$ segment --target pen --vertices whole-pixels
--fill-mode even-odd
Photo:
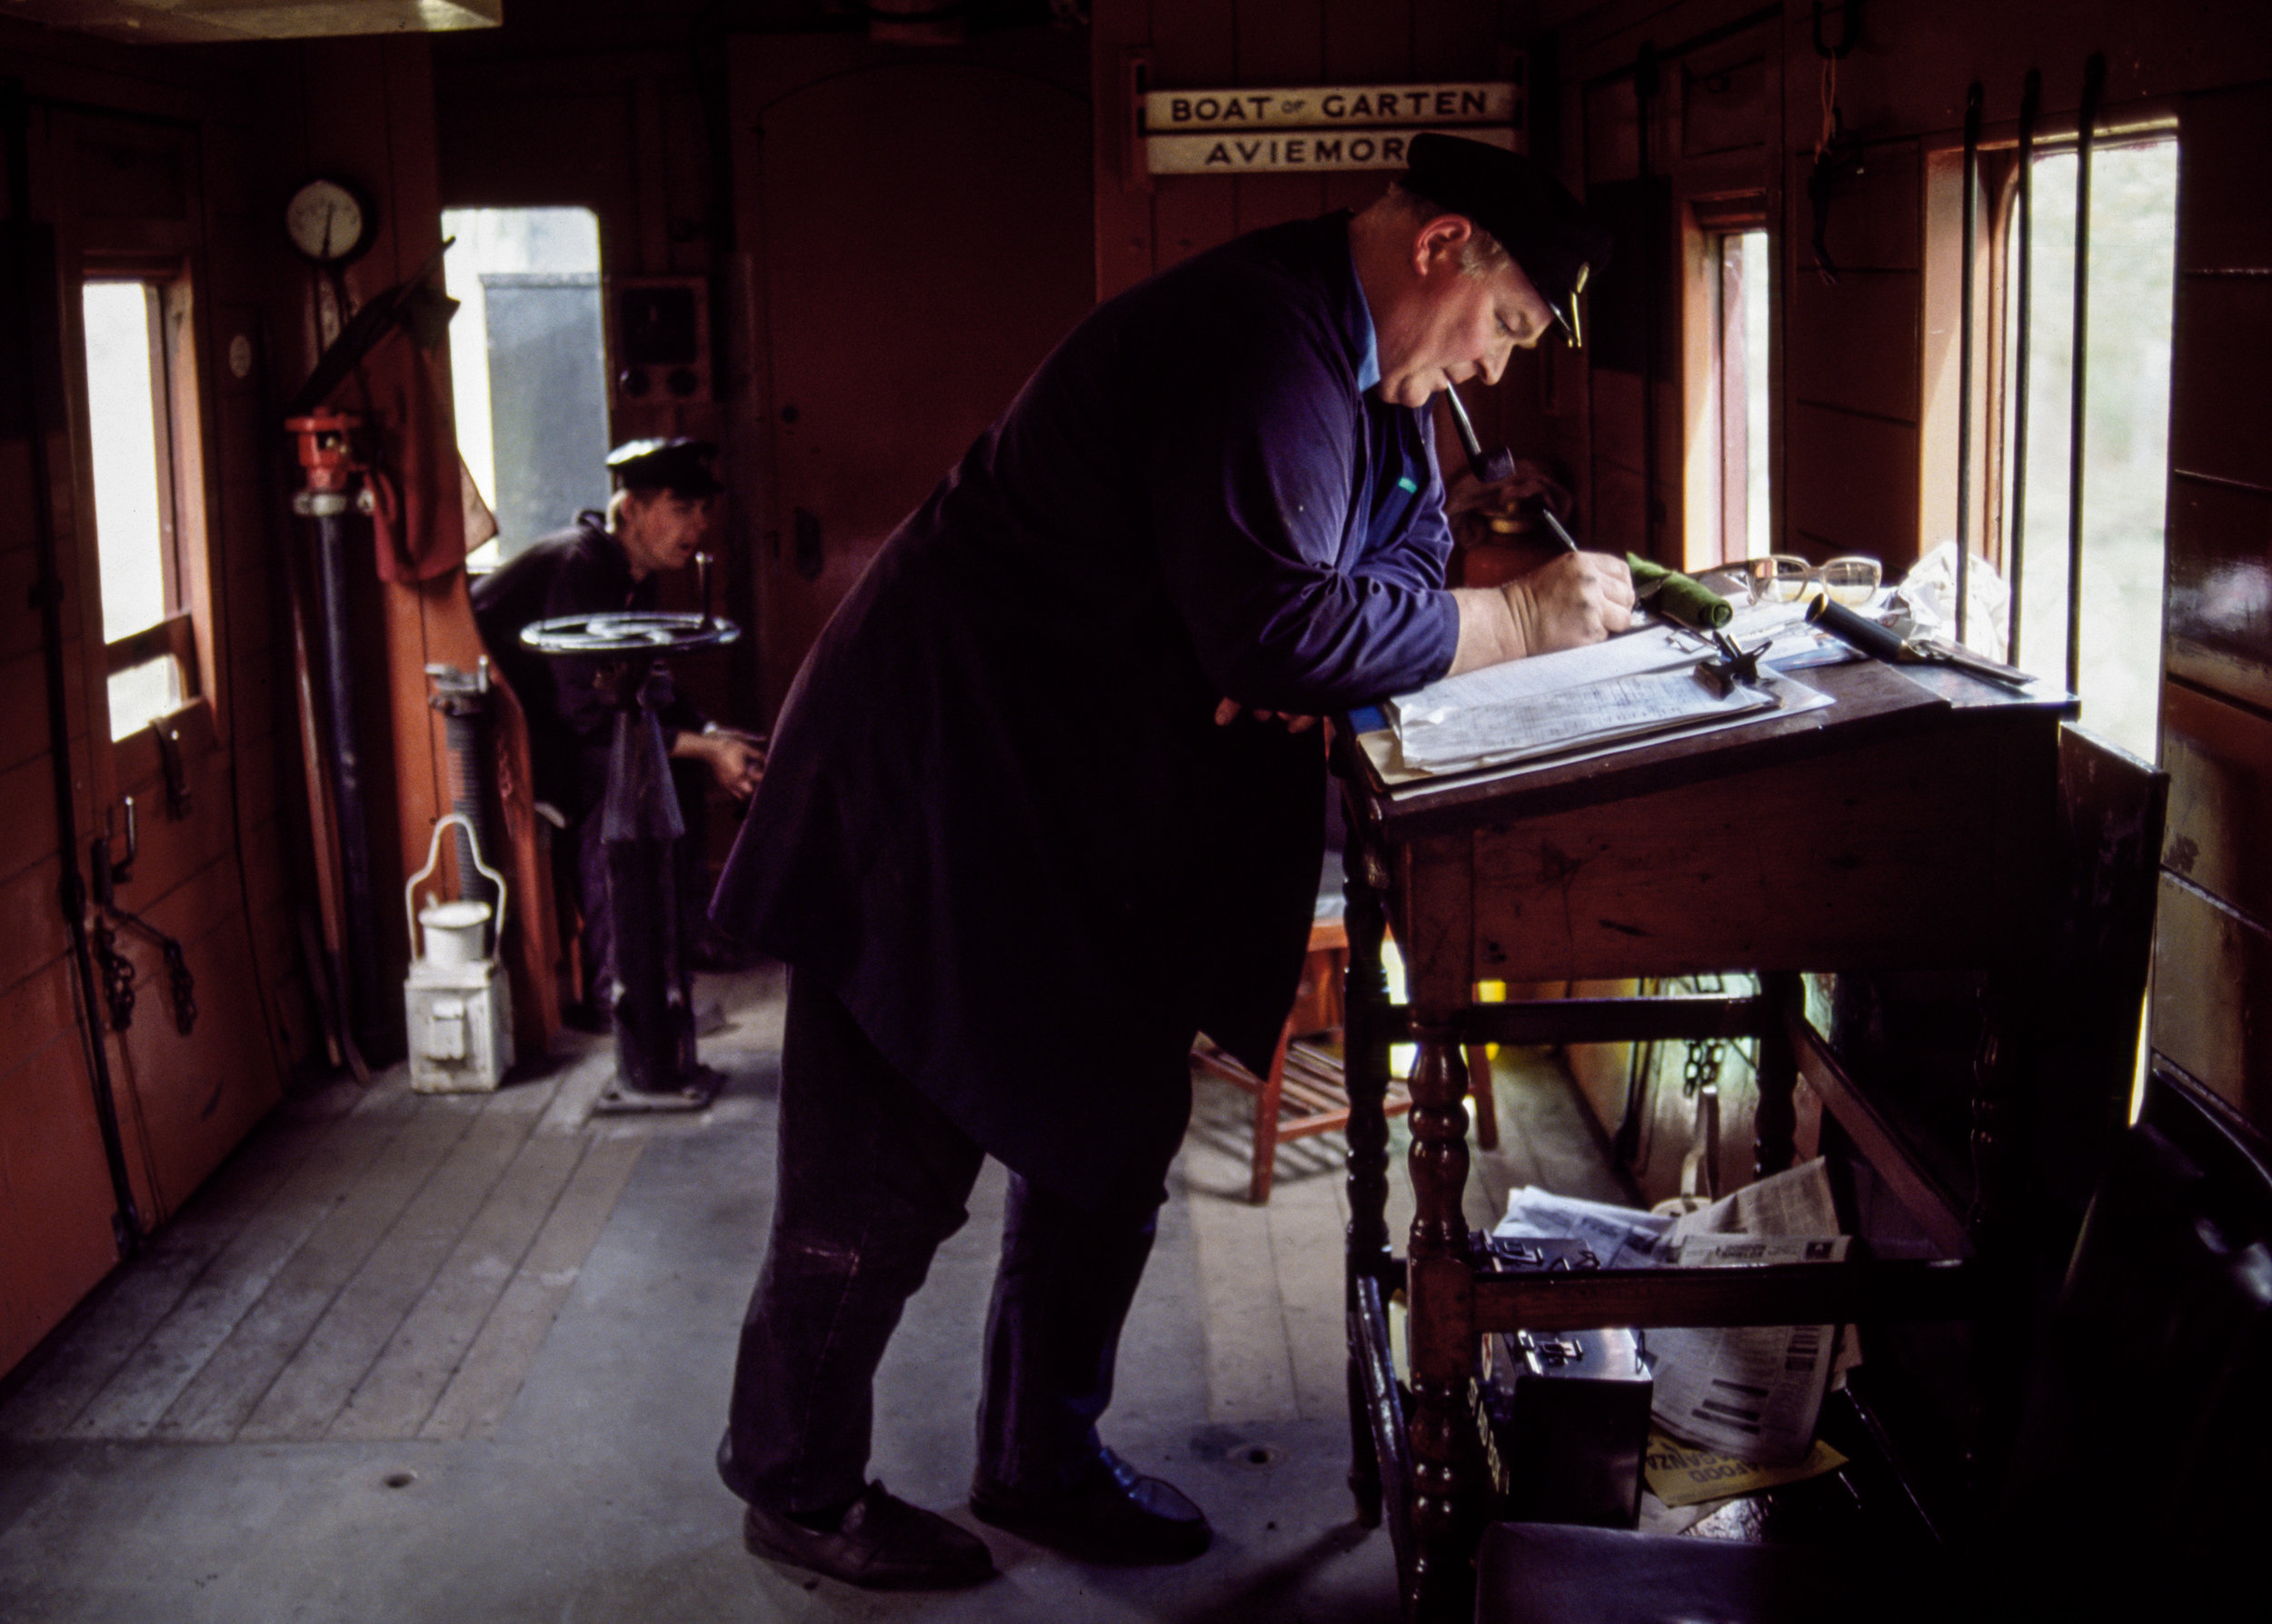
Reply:
[[[1541,516],[1565,551],[1574,553],[1580,550],[1574,538],[1551,510],[1542,504],[1540,508]]]

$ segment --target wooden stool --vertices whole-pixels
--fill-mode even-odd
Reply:
[[[1272,1185],[1276,1148],[1282,1141],[1342,1130],[1350,1113],[1340,1044],[1349,940],[1341,919],[1332,916],[1313,922],[1301,979],[1266,1076],[1261,1076],[1204,1041],[1193,1050],[1195,1064],[1255,1095],[1250,1201],[1267,1204]],[[1498,1137],[1490,1060],[1483,1045],[1467,1050],[1477,1143],[1484,1149],[1497,1148]],[[1390,1079],[1385,1108],[1390,1117],[1410,1111],[1410,1093],[1401,1081]]]

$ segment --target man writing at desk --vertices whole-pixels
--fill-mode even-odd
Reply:
[[[1560,321],[1605,244],[1574,200],[1539,165],[1477,142],[1422,135],[1398,185],[1369,210],[1256,232],[1159,275],[1091,313],[885,547],[812,652],[782,710],[767,774],[712,905],[717,922],[791,964],[773,1232],[742,1335],[720,1472],[744,1501],[750,1548],[862,1585],[910,1588],[976,1582],[993,1570],[981,1540],[866,1481],[873,1370],[989,1153],[1011,1172],[1001,1259],[989,1317],[972,1509],[980,1519],[1095,1562],[1181,1561],[1209,1544],[1205,1516],[1171,1485],[1139,1474],[1099,1441],[1118,1345],[1190,1107],[1189,1048],[1200,1030],[1250,1063],[1265,1062],[1298,979],[1322,849],[1323,762],[1316,740],[1269,720],[1319,715],[1477,666],[1596,640],[1626,625],[1633,593],[1621,561],[1573,554],[1504,588],[1444,590],[1449,536],[1430,425],[1437,392],[1500,370]]]

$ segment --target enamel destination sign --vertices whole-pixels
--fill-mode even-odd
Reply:
[[[1519,151],[1523,95],[1517,84],[1487,82],[1406,85],[1153,91],[1143,100],[1147,168],[1154,174],[1401,168],[1410,137],[1425,129],[1442,129]]]

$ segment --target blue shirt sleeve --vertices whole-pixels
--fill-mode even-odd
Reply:
[[[1449,669],[1457,637],[1457,605],[1440,586],[1450,538],[1442,529],[1440,482],[1432,480],[1405,532],[1390,547],[1367,550],[1365,513],[1354,513],[1367,428],[1350,361],[1334,334],[1266,286],[1223,290],[1203,308],[1185,310],[1178,331],[1159,345],[1146,472],[1157,545],[1169,592],[1210,678],[1226,695],[1250,706],[1309,713],[1330,712],[1425,684]]]
[[[1387,407],[1404,420],[1404,466],[1420,477],[1420,493],[1405,523],[1386,538],[1378,539],[1357,565],[1357,574],[1422,590],[1441,586],[1451,562],[1451,523],[1444,514],[1444,474],[1436,463],[1436,437],[1429,422],[1433,408]]]

